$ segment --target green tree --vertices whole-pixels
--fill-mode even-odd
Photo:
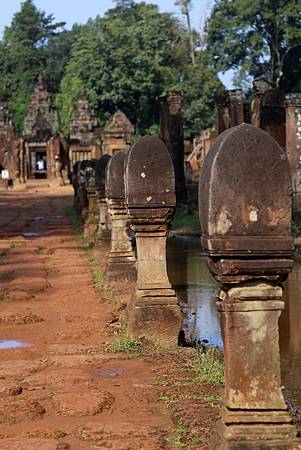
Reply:
[[[60,111],[62,129],[67,133],[73,108],[82,88],[86,91],[93,105],[104,120],[117,109],[122,109],[135,124],[138,130],[145,130],[159,121],[157,99],[165,90],[179,82],[185,66],[189,63],[185,45],[185,31],[173,15],[166,13],[160,13],[156,5],[119,0],[115,8],[110,9],[103,18],[98,17],[87,24],[84,31],[72,47],[72,53],[61,86],[61,93],[56,101]]]
[[[58,31],[64,24],[55,22],[53,16],[37,9],[32,0],[25,0],[21,6],[21,10],[14,15],[11,25],[5,29],[2,43],[0,49],[0,59],[1,63],[0,74],[0,90],[2,94],[8,101],[10,110],[13,114],[13,119],[17,130],[21,132],[23,128],[24,119],[33,86],[39,73],[44,72],[47,65],[47,47],[50,41],[54,39],[57,35]]]
[[[217,0],[207,25],[208,37],[208,48],[219,70],[226,70],[232,68],[240,72],[240,76],[247,74],[257,77],[263,75],[277,87],[285,70],[285,64],[288,53],[295,47],[300,44],[301,34],[301,17],[300,0],[244,0]]]
[[[202,51],[197,54],[195,66],[190,65],[185,69],[182,83],[178,86],[184,92],[184,129],[186,138],[191,138],[196,134],[211,127],[216,119],[215,96],[222,93],[225,89],[218,77],[216,70],[210,61],[206,52]]]
[[[195,52],[195,48],[194,35],[193,30],[191,24],[190,14],[192,6],[192,1],[190,0],[175,0],[175,5],[180,7],[182,15],[186,18],[189,38],[189,42],[191,59],[193,66],[195,63],[196,59]]]

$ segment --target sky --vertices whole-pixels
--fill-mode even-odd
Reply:
[[[71,28],[74,23],[85,23],[89,18],[93,18],[97,15],[101,16],[110,8],[115,6],[113,0],[34,0],[35,5],[49,14],[54,14],[55,20],[66,22],[66,28]],[[0,0],[1,7],[0,22],[0,35],[2,36],[5,26],[10,25],[13,15],[19,10],[23,0]],[[198,31],[201,28],[204,18],[209,12],[214,0],[193,0],[193,7],[191,13],[191,17],[193,25]],[[174,5],[175,0],[144,0],[148,3],[153,3],[159,6],[160,11],[172,12],[181,17],[179,7]],[[220,77],[225,84],[227,88],[231,88],[231,74],[222,75],[221,73]]]

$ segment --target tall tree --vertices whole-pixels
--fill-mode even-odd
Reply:
[[[195,46],[193,32],[191,24],[190,14],[192,6],[192,1],[190,0],[175,0],[175,5],[179,6],[181,9],[181,13],[185,16],[187,23],[187,27],[189,36],[190,52],[192,64],[194,65],[196,60],[195,53]]]
[[[212,55],[219,70],[235,69],[243,74],[250,74],[256,77],[265,75],[275,86],[279,86],[281,78],[285,70],[285,64],[288,53],[295,47],[300,44],[301,36],[301,15],[300,0],[244,0],[217,0],[208,23],[208,49]]]
[[[85,89],[92,103],[103,119],[120,107],[136,125],[137,130],[146,130],[158,121],[158,112],[157,99],[164,91],[178,82],[185,66],[188,62],[185,46],[185,31],[176,18],[167,13],[160,13],[157,6],[143,3],[136,3],[129,0],[123,1],[118,0],[116,7],[109,10],[103,18],[99,17],[87,24],[85,30],[77,41],[73,45],[71,58],[67,66],[64,78],[61,85],[61,94],[58,99],[62,127],[67,133],[74,104],[78,97],[81,90]]]
[[[14,123],[18,131],[22,131],[25,114],[33,85],[36,80],[39,73],[44,72],[47,62],[47,53],[46,49],[49,41],[55,38],[64,23],[56,23],[52,15],[46,15],[46,13],[37,9],[32,0],[27,0],[22,3],[20,11],[14,15],[11,25],[5,29],[2,43],[0,49],[0,60],[2,63],[0,69],[0,92],[8,100],[10,109],[13,114]]]
[[[184,132],[186,138],[191,138],[196,134],[211,127],[215,121],[216,117],[215,96],[224,92],[225,88],[219,79],[216,70],[210,61],[207,52],[201,51],[196,54],[196,61],[195,65],[189,65],[185,68],[179,89],[183,90],[184,96]]]

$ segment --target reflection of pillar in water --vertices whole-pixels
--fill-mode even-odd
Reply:
[[[299,302],[301,294],[301,272],[298,267],[290,274],[288,281],[288,287],[287,292],[289,308],[289,351],[290,383],[287,387],[293,390],[300,390],[301,366],[301,355],[300,351],[301,347],[301,315],[300,302]]]
[[[222,348],[223,344],[222,342],[220,321],[216,307],[216,296],[217,284],[210,274],[205,258],[191,258],[191,262],[195,262],[194,267],[198,268],[195,272],[195,279],[197,282],[194,292],[197,297],[196,302],[197,306],[196,317],[195,315],[196,321],[194,331],[196,341],[202,341],[211,345]]]

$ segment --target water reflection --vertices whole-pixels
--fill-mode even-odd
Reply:
[[[170,280],[177,292],[184,314],[184,320],[183,327],[186,342],[191,343],[200,342],[222,348],[223,344],[221,335],[220,320],[215,305],[215,293],[217,289],[217,284],[209,272],[204,254],[201,253],[200,248],[199,238],[181,238],[172,238],[168,243],[168,272]]]
[[[169,238],[167,249],[169,278],[175,288],[185,315],[183,328],[185,333],[186,341],[191,343],[203,342],[220,347],[223,345],[219,318],[215,304],[215,295],[218,285],[210,275],[205,258],[201,252],[199,238],[182,238]],[[281,364],[282,383],[285,387],[285,395],[294,406],[301,407],[301,309],[299,303],[301,296],[301,257],[295,259],[294,269],[284,287],[285,308],[280,317],[280,342]]]
[[[0,350],[9,349],[13,349],[26,348],[31,347],[31,344],[27,343],[23,341],[13,340],[0,340]]]
[[[282,314],[280,320],[280,340],[281,364],[282,382],[289,392],[288,396],[294,405],[300,407],[301,405],[301,318],[301,311],[299,303],[301,295],[301,257],[295,259],[293,272],[289,275],[287,282],[285,283],[284,296],[286,302],[285,309]]]

